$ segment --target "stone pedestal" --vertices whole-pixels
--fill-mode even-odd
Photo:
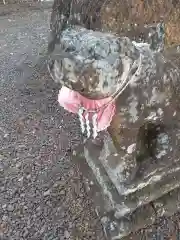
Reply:
[[[134,175],[132,181],[123,174],[124,170],[129,168],[128,163],[123,161],[118,150],[116,149],[111,137],[108,133],[104,138],[104,139],[101,145],[95,143],[91,141],[87,141],[84,147],[84,154],[81,148],[80,153],[76,153],[77,158],[83,167],[83,171],[89,182],[89,189],[95,202],[96,202],[97,212],[101,217],[102,224],[108,239],[121,239],[129,235],[129,234],[154,223],[157,218],[165,215],[168,216],[176,212],[180,209],[180,192],[179,188],[180,184],[180,162],[173,163],[170,161],[168,165],[164,162],[147,162],[143,167],[143,173],[142,171]],[[85,164],[87,164],[86,171],[84,168]]]

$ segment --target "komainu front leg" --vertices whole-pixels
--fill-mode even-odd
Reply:
[[[137,170],[138,170],[138,165],[136,160],[137,154],[137,141],[136,141],[138,133],[138,129],[136,128],[133,129],[133,125],[132,124],[132,128],[126,128],[121,125],[121,120],[119,115],[116,115],[111,123],[110,127],[108,129],[109,134],[116,149],[116,153],[113,153],[111,157],[113,159],[111,160],[116,162],[116,167],[121,171],[122,181],[125,183],[130,184],[133,179],[135,178]]]

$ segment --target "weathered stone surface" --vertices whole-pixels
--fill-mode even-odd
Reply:
[[[146,3],[137,0],[133,2],[117,0],[107,1],[90,1],[86,0],[74,1],[55,0],[51,20],[51,34],[49,42],[49,52],[53,61],[52,68],[56,81],[79,92],[86,97],[97,99],[111,96],[116,93],[116,102],[117,112],[108,130],[109,134],[103,138],[103,143],[100,147],[88,140],[84,147],[84,157],[93,173],[100,188],[103,205],[98,207],[103,215],[102,222],[109,238],[114,239],[119,239],[128,234],[154,222],[156,217],[165,214],[165,204],[170,213],[180,208],[178,204],[170,210],[169,201],[176,198],[177,192],[170,198],[168,193],[180,187],[180,168],[179,147],[180,137],[179,130],[180,74],[178,66],[172,60],[173,56],[163,50],[164,31],[167,45],[179,43],[179,37],[175,33],[179,28],[176,21],[179,17],[179,10],[174,10],[178,5],[173,2],[151,1],[150,6]],[[98,68],[92,67],[92,62],[103,61],[108,67],[118,59],[120,64],[111,69],[109,76],[104,78],[97,74]],[[119,45],[116,58],[111,51],[103,56],[102,47],[104,42],[109,43],[109,39],[116,39],[115,45]],[[99,39],[99,54],[94,54],[88,49],[97,47],[97,39]],[[166,24],[158,24],[148,27],[144,25],[162,21]],[[141,37],[150,44],[137,43]],[[117,79],[111,74],[118,69],[118,75]],[[105,70],[101,65],[100,69],[104,74]],[[175,50],[176,59],[179,55]],[[103,87],[97,88],[98,83]],[[123,34],[130,37],[122,37]],[[81,61],[86,60],[85,65]],[[92,85],[87,79],[91,79]],[[85,66],[88,71],[84,71]]]
[[[82,153],[82,148],[77,154],[78,162],[83,165],[82,170],[86,176],[89,172],[88,168],[83,166],[86,161],[97,180],[97,186],[94,186],[95,183],[94,178],[89,176],[89,179],[93,179],[93,184],[89,187],[95,189],[92,195],[93,198],[96,202],[97,206],[97,210],[102,217],[102,223],[104,226],[105,231],[109,239],[120,239],[129,234],[154,223],[157,217],[170,216],[179,210],[179,200],[180,188],[177,188],[177,182],[180,180],[176,180],[173,186],[173,177],[169,180],[167,180],[167,184],[165,189],[164,185],[157,181],[157,186],[154,186],[153,181],[146,185],[146,187],[142,180],[141,185],[137,190],[129,194],[123,195],[122,184],[117,184],[116,174],[112,172],[113,168],[108,168],[104,162],[107,161],[108,157],[102,158],[100,156],[104,151],[108,152],[115,153],[115,149],[109,138],[109,149],[107,150],[107,146],[98,146],[91,141],[90,140],[86,142],[84,149],[85,154]],[[116,190],[121,187],[121,191]],[[129,187],[127,190],[132,191]],[[171,189],[167,188],[171,185]],[[156,178],[155,173],[153,178]],[[104,138],[107,139],[108,135]],[[107,144],[105,139],[105,145]],[[175,189],[171,191],[174,187]]]
[[[176,212],[180,210],[180,188],[177,188],[172,191],[169,192],[162,197],[154,201],[153,203],[156,213],[158,217],[165,216],[170,216],[174,214]]]

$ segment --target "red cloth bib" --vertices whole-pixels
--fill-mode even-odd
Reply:
[[[78,93],[68,88],[63,86],[59,92],[58,99],[59,104],[65,109],[70,112],[78,114],[79,108],[81,107],[85,108],[87,112],[96,111],[97,113],[97,132],[107,129],[107,127],[109,127],[113,117],[114,116],[116,107],[115,106],[115,101],[113,101],[111,97],[105,98],[106,99],[94,100],[86,98]]]

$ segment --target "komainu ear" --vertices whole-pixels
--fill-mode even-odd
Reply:
[[[148,30],[149,29],[148,33],[149,31],[148,38],[148,43],[150,44],[150,48],[155,51],[159,51],[159,52],[163,50],[164,48],[165,31],[165,27],[163,22],[160,22],[160,23],[153,25],[147,26]]]
[[[123,29],[120,34],[120,36],[125,36],[131,39],[131,41],[141,42],[142,43],[146,43],[150,44],[150,48],[154,51],[161,51],[164,49],[165,35],[165,26],[164,22],[157,22],[159,23],[149,24],[132,24],[127,27],[127,29]]]

